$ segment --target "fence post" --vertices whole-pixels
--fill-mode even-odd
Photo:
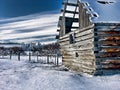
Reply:
[[[38,61],[38,51],[37,53],[37,63]]]
[[[18,59],[20,62],[20,52],[18,52]]]
[[[47,55],[47,63],[49,63],[49,55]]]
[[[55,66],[56,64],[57,54],[56,56],[55,54]]]
[[[10,61],[12,58],[12,51],[10,51]]]
[[[59,65],[59,61],[58,54],[56,55],[57,61],[57,65]]]
[[[31,53],[29,51],[29,61],[31,61]]]
[[[4,58],[4,50],[2,53],[2,58]]]

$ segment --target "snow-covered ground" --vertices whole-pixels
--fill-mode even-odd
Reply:
[[[19,61],[15,59],[10,60],[4,59],[0,59],[0,90],[120,90],[120,76],[119,74],[111,76],[102,76],[86,77],[72,72],[66,71],[61,71],[60,67],[57,67],[52,64],[48,64],[32,63],[30,62],[26,59]]]

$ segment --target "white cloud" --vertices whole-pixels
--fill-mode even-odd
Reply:
[[[33,38],[34,36],[49,35],[53,34],[57,34],[56,29],[57,29],[57,25],[59,14],[57,13],[46,13],[44,14],[37,14],[25,16],[14,18],[10,19],[0,20],[0,41],[5,41],[20,42],[33,42],[37,40],[37,41],[41,41],[42,40],[46,42],[46,39],[49,39],[49,37],[44,37],[44,39],[38,38]],[[53,40],[51,38],[51,42],[52,41],[56,39],[54,37]],[[25,38],[30,38],[28,39],[23,39]]]

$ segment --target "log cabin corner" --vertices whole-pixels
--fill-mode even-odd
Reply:
[[[63,5],[63,9],[61,10],[62,14],[59,18],[58,26],[59,38],[59,43],[61,48],[61,52],[63,56],[63,64],[70,69],[74,71],[85,73],[93,75],[113,74],[120,73],[120,14],[119,10],[120,6],[120,3],[114,2],[107,0],[67,0],[62,3]]]

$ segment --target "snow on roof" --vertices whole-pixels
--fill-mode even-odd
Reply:
[[[91,18],[93,22],[108,22],[106,23],[111,22],[120,22],[120,9],[119,11],[120,7],[120,1],[118,0],[80,0],[80,2],[84,3],[85,7],[88,11],[87,13],[91,14],[92,16],[92,18]]]

